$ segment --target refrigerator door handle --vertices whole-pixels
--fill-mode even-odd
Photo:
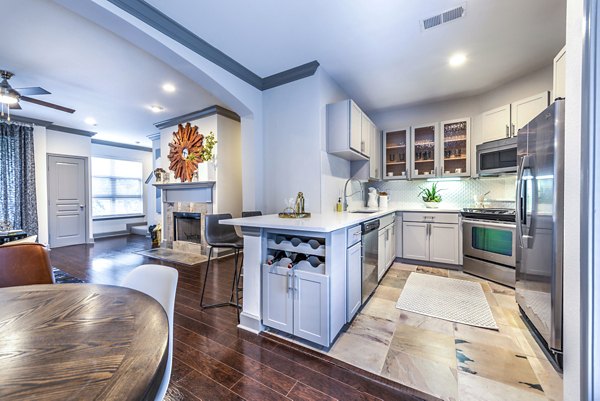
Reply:
[[[526,167],[526,160],[528,161],[530,155],[524,155],[521,160],[518,171],[516,190],[516,206],[515,210],[516,216],[516,225],[518,241],[521,248],[526,248],[527,246],[523,240],[524,238],[522,226],[523,220],[523,209],[522,211],[523,201],[522,193],[523,181],[524,170]]]

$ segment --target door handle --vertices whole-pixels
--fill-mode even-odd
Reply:
[[[79,208],[83,210],[85,207],[85,205],[79,205]]]
[[[516,128],[514,124],[512,124],[512,132],[511,136],[514,137],[516,134]]]

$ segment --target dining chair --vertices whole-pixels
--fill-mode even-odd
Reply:
[[[201,295],[200,305],[203,309],[227,306],[235,306],[239,323],[239,312],[240,308],[239,299],[239,293],[241,290],[239,287],[238,262],[239,253],[243,248],[243,239],[237,233],[234,226],[220,224],[219,221],[233,218],[231,214],[213,214],[205,216],[205,235],[206,241],[210,248]],[[204,304],[203,300],[211,264],[213,249],[233,249],[234,253],[234,272],[232,280],[231,295],[229,301],[225,302],[210,304]],[[232,301],[235,295],[235,303]]]
[[[168,357],[167,364],[163,378],[156,396],[155,401],[163,400],[169,385],[172,367],[173,349],[173,329],[174,307],[178,277],[178,272],[176,269],[166,266],[150,264],[146,264],[137,267],[126,275],[121,284],[124,287],[131,288],[149,295],[161,304],[167,315],[169,328],[168,351]]]
[[[8,243],[0,248],[0,287],[6,287],[39,284],[52,284],[55,282],[47,249],[44,245],[36,243]]]

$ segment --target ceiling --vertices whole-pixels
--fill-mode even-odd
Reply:
[[[117,142],[150,146],[147,136],[158,131],[153,123],[205,108],[216,104],[225,106],[195,83],[156,58],[132,45],[127,41],[48,0],[27,0],[25,8],[23,0],[2,0],[2,14],[11,18],[2,18],[3,32],[17,32],[0,39],[0,67],[16,74],[9,82],[14,87],[42,86],[52,94],[32,97],[76,109],[73,115],[29,103],[21,102],[22,110],[16,110],[13,114],[50,121],[57,125],[98,132],[94,138]],[[175,93],[167,93],[162,90],[162,84],[169,82],[177,88]],[[154,113],[148,107],[155,104],[165,107],[163,112]],[[90,126],[83,121],[88,117],[93,117],[97,122],[97,126]]]
[[[152,5],[258,75],[264,77],[315,60],[367,111],[372,111],[480,93],[549,64],[565,42],[566,0],[427,0],[379,0],[375,1],[321,0],[286,1],[283,7],[281,0],[242,1],[236,0],[205,1],[189,0],[145,0]],[[420,28],[420,20],[461,5],[467,8],[463,18],[424,32]],[[448,59],[454,52],[465,52],[469,62],[461,68],[453,69],[448,66]]]
[[[337,0],[299,0],[286,2],[283,8],[280,0],[262,0],[250,1],[145,0],[152,5],[258,75],[264,77],[316,60],[348,93],[365,111],[376,111],[481,93],[508,81],[550,64],[565,41],[566,0],[496,0],[492,1],[428,0],[380,0],[376,2]],[[227,107],[194,82],[164,63],[107,30],[49,0],[27,0],[26,8],[21,0],[3,0],[2,4],[4,32],[19,32],[0,41],[0,69],[7,69],[17,74],[10,81],[13,87],[40,86],[53,93],[36,98],[77,109],[73,115],[22,102],[23,109],[14,114],[51,121],[58,125],[98,132],[98,139],[149,146],[147,135],[157,132],[152,123],[218,104]],[[418,21],[460,5],[467,8],[463,18],[423,32]],[[449,68],[447,59],[456,52],[465,53],[469,61],[461,68]],[[166,81],[178,87],[176,93],[166,93],[160,88]],[[155,114],[148,109],[153,103],[164,107],[165,111]],[[98,123],[94,128],[83,122],[86,117],[94,117]]]

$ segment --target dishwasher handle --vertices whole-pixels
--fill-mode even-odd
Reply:
[[[368,233],[379,229],[380,225],[380,223],[379,219],[375,219],[362,223],[361,227],[361,231],[363,236]]]

